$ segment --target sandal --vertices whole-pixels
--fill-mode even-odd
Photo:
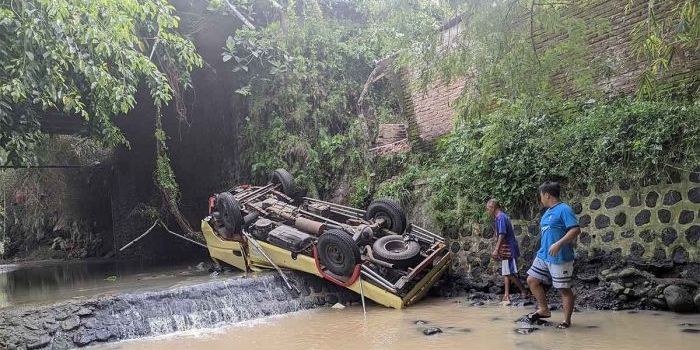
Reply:
[[[530,323],[533,323],[541,319],[551,318],[551,314],[549,315],[542,315],[537,312],[539,311],[535,311],[535,312],[530,313],[525,316]]]
[[[570,324],[567,322],[563,322],[561,323],[556,326],[556,329],[566,329],[570,327]]]

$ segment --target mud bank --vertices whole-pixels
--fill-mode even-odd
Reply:
[[[647,262],[631,259],[625,259],[613,253],[578,259],[575,265],[575,273],[574,290],[576,294],[576,306],[580,309],[611,310],[667,310],[683,313],[694,313],[700,311],[700,264],[693,263],[685,264],[675,264],[671,262]],[[500,300],[503,292],[503,278],[497,274],[489,275],[483,273],[477,277],[466,274],[458,275],[444,281],[436,292],[439,296],[450,297],[466,297],[474,302]],[[552,288],[547,293],[549,302],[556,307],[561,303],[558,291]],[[522,266],[520,276],[524,283],[526,278],[527,262],[521,261]],[[514,305],[521,306],[525,301],[517,301]],[[517,292],[517,288],[513,285],[510,290]]]

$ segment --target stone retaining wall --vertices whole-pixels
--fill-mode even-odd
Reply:
[[[576,212],[582,231],[578,239],[576,249],[577,256],[583,258],[611,254],[615,256],[649,262],[671,262],[677,264],[700,263],[700,166],[692,173],[686,173],[668,183],[635,188],[620,184],[607,188],[603,186],[592,186],[564,199]],[[456,256],[453,267],[456,271],[477,276],[485,272],[490,274],[498,273],[501,264],[491,260],[489,255],[495,243],[494,231],[491,225],[476,224],[463,227],[460,231],[449,234],[448,240],[451,250]],[[512,220],[521,252],[520,265],[525,266],[531,262],[539,246],[539,214],[531,220]]]

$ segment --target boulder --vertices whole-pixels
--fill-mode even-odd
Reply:
[[[695,308],[695,304],[691,295],[688,290],[684,288],[677,285],[670,285],[664,289],[663,294],[669,309],[675,312],[683,313],[692,312]]]

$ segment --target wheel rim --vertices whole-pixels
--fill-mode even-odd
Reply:
[[[401,241],[389,241],[384,244],[384,249],[390,252],[395,253],[400,253],[406,251],[406,246],[405,242]]]
[[[390,228],[394,227],[393,226],[393,223],[391,217],[385,213],[381,212],[379,213],[377,213],[374,217],[375,221],[377,219],[383,219],[385,223],[385,227]]]
[[[340,250],[337,245],[333,244],[329,244],[325,249],[326,255],[330,261],[332,263],[336,265],[343,265],[345,258],[343,254]]]

